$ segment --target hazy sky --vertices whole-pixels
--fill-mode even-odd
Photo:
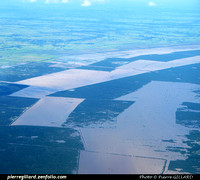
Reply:
[[[137,5],[155,7],[155,6],[160,7],[164,6],[189,7],[199,7],[200,9],[200,0],[0,0],[0,3],[5,4],[27,3],[36,4],[40,3],[45,4],[64,4],[69,6],[73,4],[75,4],[79,5],[83,7],[89,7],[95,5]]]

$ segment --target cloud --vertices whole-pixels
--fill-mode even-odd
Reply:
[[[46,5],[47,4],[52,3],[69,3],[69,0],[45,0]]]
[[[69,3],[69,0],[22,0],[22,2],[27,2],[27,1],[32,3],[37,2],[43,2],[47,4],[52,3]]]
[[[46,5],[47,4],[52,3],[58,3],[58,0],[45,0]]]
[[[101,3],[105,3],[105,0],[93,0],[93,2]]]
[[[93,4],[88,0],[84,0],[84,2],[80,5],[82,6],[86,6],[84,7],[90,6]]]
[[[152,1],[147,4],[150,6],[157,6],[155,2]]]
[[[69,3],[69,0],[63,0],[60,2],[65,3]]]
[[[108,0],[20,0],[23,2],[31,2],[29,3],[41,2],[47,4],[51,4],[51,3],[55,4],[60,3],[64,4],[69,3],[77,2],[78,4],[78,2],[82,4],[79,5],[86,7],[90,6],[94,4],[103,4]]]
[[[31,2],[36,2],[38,0],[28,0]]]

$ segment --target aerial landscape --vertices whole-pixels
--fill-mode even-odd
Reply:
[[[200,174],[200,9],[200,0],[7,0],[0,2],[0,162],[0,174]]]

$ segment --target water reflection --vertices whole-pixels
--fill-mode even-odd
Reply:
[[[119,115],[117,117],[117,123],[114,129],[100,128],[97,127],[93,128],[82,127],[80,130],[84,140],[86,151],[81,154],[80,167],[79,165],[80,172],[103,173],[101,168],[97,167],[107,167],[107,169],[104,169],[104,173],[113,172],[120,167],[115,163],[116,159],[120,159],[124,157],[125,164],[124,165],[129,173],[142,173],[138,168],[134,169],[135,165],[132,161],[136,156],[142,165],[143,158],[146,158],[154,164],[162,161],[162,166],[155,166],[153,170],[150,170],[148,166],[143,165],[143,172],[150,173],[172,173],[168,167],[171,161],[180,160],[186,160],[188,151],[187,148],[189,148],[185,141],[188,141],[186,136],[189,132],[188,128],[183,127],[177,124],[175,115],[177,108],[181,104],[186,100],[196,103],[199,100],[192,91],[200,87],[198,85],[185,83],[163,82],[155,81],[146,85],[137,91],[136,91],[116,99],[118,100],[129,101],[135,101],[135,103],[130,106]],[[86,163],[86,159],[90,159],[93,163],[89,166],[84,166]],[[112,165],[112,171],[109,171],[108,162],[107,158]],[[101,157],[101,161],[96,162],[94,161],[95,157],[97,158]],[[130,161],[125,161],[128,157]],[[94,169],[96,166],[96,172]]]

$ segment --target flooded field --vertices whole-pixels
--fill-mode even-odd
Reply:
[[[1,160],[9,154],[7,166],[2,165],[1,172],[32,173],[46,173],[53,172],[58,173],[101,174],[114,174],[167,173],[199,173],[199,140],[198,136],[199,132],[200,98],[200,62],[199,53],[187,58],[188,51],[181,51],[186,53],[186,58],[182,57],[178,59],[174,58],[166,62],[156,60],[129,60],[134,58],[124,58],[112,59],[116,66],[113,70],[105,71],[95,69],[85,70],[73,68],[31,78],[24,77],[23,81],[8,82],[2,82],[0,101],[4,105],[1,109],[1,128],[0,137],[3,142],[1,146]],[[12,158],[19,162],[21,166],[12,163]],[[49,167],[54,161],[57,168]],[[23,158],[16,155],[23,152]],[[92,74],[101,75],[97,79]],[[34,153],[44,151],[39,156]],[[126,61],[126,65],[119,64]],[[166,57],[175,53],[169,53]],[[106,67],[112,67],[108,63]],[[60,156],[54,156],[54,152]],[[47,160],[47,156],[53,156]],[[200,52],[196,50],[192,52]]]
[[[112,1],[65,1],[57,0],[39,1],[28,1],[9,0],[0,6],[0,25],[3,29],[0,33],[0,154],[0,174],[180,174],[200,174],[200,80],[199,11],[196,0],[192,0],[192,5],[184,0],[180,8],[178,3],[163,0],[161,3],[135,0],[133,4],[116,4]]]

